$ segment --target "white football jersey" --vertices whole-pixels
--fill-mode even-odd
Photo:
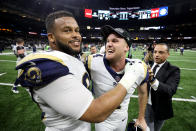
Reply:
[[[33,89],[33,94],[31,90],[30,93],[33,97],[34,100],[39,106],[42,111],[42,121],[46,126],[48,131],[52,130],[73,131],[90,131],[90,123],[78,120],[84,113],[88,108],[93,100],[92,93],[87,89],[89,86],[89,76],[82,62],[76,58],[64,53],[57,51],[51,51],[49,52],[35,53],[27,56],[19,62],[16,68],[19,69],[23,69],[19,78],[20,84],[24,87],[31,87],[28,89]]]
[[[86,62],[86,65],[89,71],[90,75],[93,85],[93,92],[96,98],[100,96],[106,92],[114,88],[123,76],[124,72],[118,73],[116,73],[111,67],[110,69],[109,63],[105,58],[105,56],[100,54],[96,54],[88,56],[88,58]],[[121,112],[127,112],[130,100],[131,94],[128,93],[121,104],[120,103],[120,108],[115,110],[106,120],[107,122],[111,122],[116,120],[121,119],[123,113]],[[142,61],[138,59],[132,59],[126,58],[126,61],[133,62],[141,62],[142,64]]]

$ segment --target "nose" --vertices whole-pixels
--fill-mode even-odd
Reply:
[[[79,38],[80,39],[81,38],[81,34],[79,32],[73,31],[72,36],[74,38]]]
[[[114,44],[112,42],[108,41],[106,44],[106,46],[110,47]]]

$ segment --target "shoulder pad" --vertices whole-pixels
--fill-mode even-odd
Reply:
[[[18,79],[20,83],[23,87],[33,87],[34,89],[38,89],[46,85],[60,77],[70,74],[69,71],[68,67],[60,61],[51,57],[45,58],[44,57],[36,58],[39,56],[37,56],[33,58],[25,57],[22,61],[22,62],[17,65],[16,69],[22,69],[18,78]]]

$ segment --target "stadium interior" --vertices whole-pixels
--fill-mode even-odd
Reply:
[[[196,48],[196,4],[195,0],[171,0],[130,0],[132,1],[124,0],[94,0],[93,2],[89,0],[80,0],[80,3],[76,0],[58,0],[54,1],[48,0],[27,0],[29,1],[21,0],[1,0],[0,15],[1,19],[0,24],[0,41],[1,45],[6,45],[5,48],[13,43],[16,37],[21,36],[25,38],[28,44],[32,45],[33,43],[32,39],[37,42],[42,43],[47,43],[46,32],[44,21],[46,16],[51,12],[64,9],[69,11],[73,13],[77,20],[80,26],[80,30],[83,38],[83,43],[92,43],[97,44],[101,42],[99,31],[96,31],[103,25],[107,24],[116,27],[126,28],[131,34],[134,43],[142,43],[140,44],[152,43],[152,41],[161,42],[165,42],[169,44],[176,44],[180,46],[184,44],[184,48]],[[148,9],[161,7],[163,6],[168,6],[168,15],[163,17],[151,19],[139,19],[119,20],[115,19],[105,20],[95,19],[91,19],[84,17],[84,9],[101,10],[107,10],[111,8],[131,8]],[[159,29],[152,29],[144,30],[143,27],[159,27]]]
[[[98,51],[104,44],[100,32],[100,28],[104,25],[111,25],[116,28],[123,28],[130,32],[132,43],[131,56],[133,53],[133,59],[144,59],[144,54],[147,50],[147,46],[153,43],[166,43],[171,47],[170,54],[168,61],[180,68],[180,82],[176,94],[172,97],[172,101],[174,112],[174,117],[166,121],[161,131],[196,131],[196,78],[196,0],[0,0],[0,84],[0,131],[45,131],[45,126],[40,120],[41,112],[36,103],[33,103],[31,98],[25,88],[19,87],[18,89],[20,93],[16,94],[12,93],[12,88],[17,76],[16,65],[17,58],[14,54],[13,48],[16,44],[16,38],[20,37],[24,39],[28,54],[32,53],[34,45],[37,47],[37,51],[49,50],[47,34],[45,26],[45,18],[49,13],[60,10],[67,10],[73,13],[80,27],[80,31],[82,38],[83,52],[87,52],[87,55],[90,54],[90,45],[96,45]],[[138,105],[138,94],[137,90],[130,99],[128,114],[129,114],[128,122],[129,122],[137,118],[139,106]],[[160,14],[164,16],[158,18],[156,11],[164,7],[166,10]],[[152,13],[156,9],[154,19],[149,13],[149,9]],[[184,55],[179,54],[181,47],[183,47]],[[114,13],[106,17],[108,10]],[[86,9],[92,13],[87,16]],[[123,14],[127,14],[132,17],[124,17]],[[121,12],[124,18],[120,19],[120,14]],[[99,12],[106,12],[106,14],[103,13],[99,16]],[[135,10],[137,14],[133,14]]]

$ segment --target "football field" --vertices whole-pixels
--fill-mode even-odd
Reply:
[[[32,99],[24,88],[19,87],[20,94],[15,94],[11,91],[12,85],[16,78],[18,72],[14,69],[16,65],[16,59],[15,55],[11,54],[4,55],[0,54],[0,131],[44,131],[45,127],[41,121],[41,110],[37,107],[36,103],[32,102]],[[177,92],[173,97],[173,101],[174,117],[166,121],[161,131],[196,131],[196,98],[196,51],[185,50],[184,55],[180,57],[180,52],[175,52],[171,51],[170,56],[168,60],[172,64],[178,66],[181,70],[181,77],[179,86]],[[130,99],[129,112],[129,122],[133,119],[137,118],[138,112],[138,105],[137,92],[133,95],[135,96]],[[133,58],[137,58],[142,59],[143,55],[142,51],[134,51],[133,54]]]

